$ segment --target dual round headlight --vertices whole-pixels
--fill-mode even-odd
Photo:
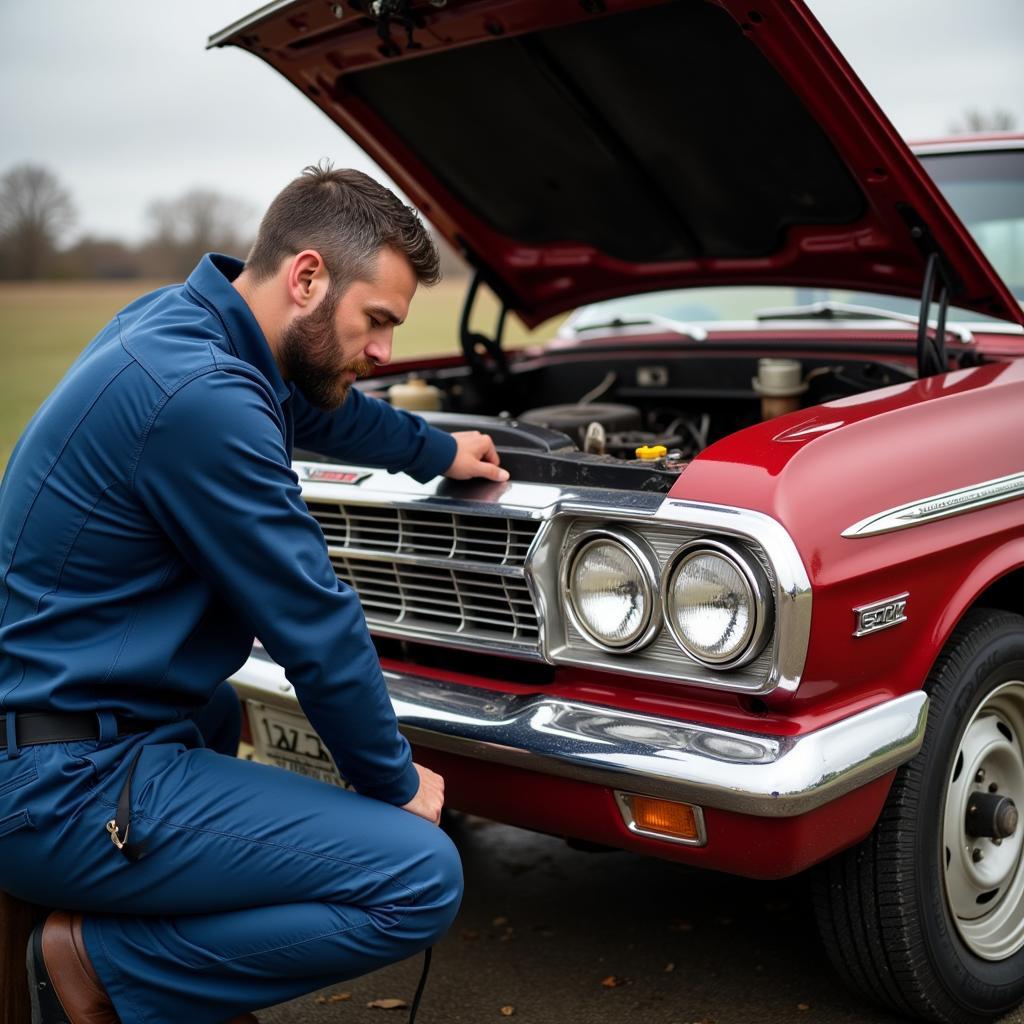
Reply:
[[[583,536],[570,555],[565,582],[572,617],[585,636],[599,647],[616,652],[632,651],[652,640],[663,617],[676,641],[693,659],[716,669],[732,668],[750,661],[763,649],[770,627],[770,601],[764,571],[745,551],[706,539],[684,546],[669,560],[661,579],[662,600],[657,599],[658,584],[651,552],[631,535],[601,531]]]
[[[568,576],[568,597],[576,619],[584,634],[600,646],[620,651],[633,649],[647,640],[655,613],[655,579],[647,553],[624,538],[602,534],[582,540],[570,558]]]
[[[733,548],[703,539],[680,550],[671,562],[666,576],[665,599],[667,623],[677,642],[695,659],[715,668],[734,667],[752,659],[763,648],[769,623],[769,609],[767,585],[763,572],[749,556]]]

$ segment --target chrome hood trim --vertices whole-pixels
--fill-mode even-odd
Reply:
[[[929,699],[921,690],[885,702],[813,732],[790,738],[709,726],[535,694],[514,695],[453,684],[411,674],[389,671],[383,674],[401,730],[414,745],[601,786],[763,817],[789,817],[806,813],[876,779],[912,758],[923,741]],[[231,680],[241,697],[297,711],[295,693],[277,664],[253,656]]]

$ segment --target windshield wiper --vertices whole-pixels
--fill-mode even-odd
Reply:
[[[881,308],[831,301],[821,301],[806,305],[764,309],[755,311],[754,316],[757,321],[814,319],[827,320],[850,320],[861,319],[894,321],[911,325],[916,328],[919,323],[918,317]],[[973,343],[973,335],[968,329],[947,324],[944,332],[964,344]],[[929,320],[929,326],[937,330],[937,323]]]
[[[569,329],[578,335],[584,332],[640,326],[651,326],[664,329],[699,342],[707,339],[707,331],[699,326],[676,320],[656,314],[647,314],[633,317],[614,317],[610,320],[578,326],[569,325]]]

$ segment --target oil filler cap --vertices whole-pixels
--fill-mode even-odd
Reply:
[[[667,448],[662,445],[656,445],[654,446],[644,446],[638,447],[635,451],[636,458],[642,460],[654,460],[662,458],[667,455]]]

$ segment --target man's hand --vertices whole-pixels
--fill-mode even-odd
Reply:
[[[451,436],[456,440],[457,448],[455,458],[443,475],[458,480],[464,480],[479,477],[501,482],[508,480],[510,474],[505,470],[500,468],[498,455],[491,436],[474,431],[453,432]]]
[[[419,775],[420,781],[419,789],[413,799],[401,808],[436,824],[440,822],[440,816],[444,801],[444,782],[443,777],[427,768],[414,763],[414,767]]]

